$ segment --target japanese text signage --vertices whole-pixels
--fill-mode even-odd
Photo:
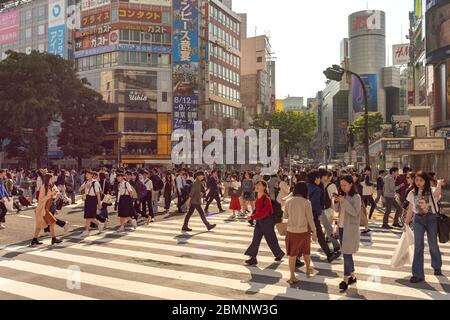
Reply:
[[[130,3],[147,5],[162,6],[171,6],[172,4],[172,0],[129,0]]]
[[[188,129],[193,130],[194,122],[198,120],[199,90],[199,45],[198,40],[199,36],[198,5],[198,0],[173,0],[173,77],[173,129]]]
[[[142,22],[161,23],[162,19],[162,14],[160,11],[154,10],[149,10],[128,8],[119,8],[119,20],[122,21],[138,21]]]
[[[58,55],[65,58],[65,36],[66,24],[65,26],[66,18],[66,7],[65,0],[54,0],[49,2],[48,11],[48,52],[52,54]]]
[[[9,43],[14,42],[18,40],[19,28],[19,13],[17,10],[13,10],[4,13],[0,13],[0,44]]]
[[[83,11],[86,10],[94,9],[105,5],[108,5],[112,2],[109,0],[82,0],[81,4],[81,8]]]
[[[88,36],[104,34],[108,33],[114,30],[134,30],[153,34],[157,34],[170,33],[172,28],[168,26],[158,25],[146,25],[142,24],[122,23],[116,23],[114,24],[107,24],[96,27],[86,30],[76,32],[75,37],[77,39],[82,38]]]
[[[103,24],[109,22],[110,22],[111,17],[110,16],[110,11],[103,11],[103,12],[92,14],[82,17],[81,22],[81,28],[97,25]]]
[[[76,40],[76,51],[85,50],[92,48],[95,48],[119,43],[119,31],[118,30],[114,31],[113,31],[108,34],[103,34],[91,36]]]

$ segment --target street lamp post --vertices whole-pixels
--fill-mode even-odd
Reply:
[[[342,81],[342,78],[345,72],[355,76],[359,81],[361,85],[363,90],[364,102],[364,140],[365,158],[366,166],[370,166],[369,141],[369,127],[368,125],[369,121],[368,100],[368,96],[366,87],[360,75],[354,72],[345,69],[338,65],[334,65],[331,67],[324,71],[325,76],[330,80],[338,81],[338,82]]]

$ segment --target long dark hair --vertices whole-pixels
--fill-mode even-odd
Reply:
[[[294,186],[293,195],[296,196],[300,196],[306,199],[308,199],[308,187],[306,182],[299,182]]]
[[[344,180],[345,181],[350,184],[351,184],[351,188],[349,192],[348,191],[348,196],[352,197],[359,193],[358,192],[356,188],[355,182],[353,181],[353,177],[350,175],[346,175],[341,177],[340,181]],[[338,188],[340,196],[341,195],[345,195],[346,193],[344,192],[339,183],[339,188]]]
[[[51,174],[45,174],[43,181],[45,189],[45,195],[47,195],[48,191],[51,187],[52,185],[52,181],[53,175]]]
[[[260,184],[261,185],[264,187],[264,192],[266,196],[269,196],[268,190],[266,189],[268,189],[268,185],[267,182],[266,182],[262,180],[260,181],[258,181],[255,186]]]
[[[421,171],[420,171],[415,174],[415,175],[413,183],[413,189],[415,194],[418,194],[419,190],[419,189],[415,182],[415,178],[419,177],[423,179],[425,182],[425,183],[422,195],[432,194],[431,183],[431,179],[430,175],[425,172]]]

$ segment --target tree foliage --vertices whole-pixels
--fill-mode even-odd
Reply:
[[[74,105],[79,105],[84,94],[93,91],[84,87],[82,82],[78,77],[73,63],[55,55],[36,51],[27,54],[8,51],[8,57],[0,63],[0,111],[2,115],[0,122],[0,142],[7,141],[6,151],[10,157],[19,157],[29,162],[36,161],[37,166],[41,166],[41,160],[45,155],[47,143],[46,130],[51,122],[60,119],[64,119]],[[97,106],[91,103],[91,110],[96,110]],[[98,103],[99,99],[93,99]],[[79,131],[84,128],[78,127]]]
[[[380,112],[373,112],[369,113],[369,117],[368,121],[369,125],[369,142],[373,141],[377,132],[381,131],[381,127],[384,122],[384,118]],[[354,120],[350,127],[350,133],[353,134],[355,144],[356,143],[363,143],[364,139],[364,132],[365,122],[364,113]]]
[[[282,111],[259,116],[252,122],[251,126],[256,129],[278,129],[280,136],[280,149],[284,156],[288,156],[294,150],[300,153],[303,149],[305,156],[308,150],[316,128],[317,126],[317,121],[316,114],[304,112],[286,112]]]

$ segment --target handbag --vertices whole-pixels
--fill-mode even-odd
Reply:
[[[449,243],[450,239],[450,220],[448,216],[443,214],[440,212],[440,208],[436,205],[433,195],[431,195],[432,202],[435,210],[437,214],[438,232],[439,242],[443,244]]]
[[[106,194],[103,199],[102,203],[106,204],[107,205],[111,205],[112,203],[112,198],[110,194]]]
[[[280,236],[286,236],[287,234],[287,227],[288,225],[289,224],[281,222],[283,223],[277,223],[275,226]]]
[[[14,202],[12,198],[6,197],[4,199],[3,197],[4,205],[5,207],[8,212],[13,212],[14,210]]]
[[[398,244],[391,259],[391,266],[394,268],[398,268],[402,267],[406,264],[411,264],[413,259],[414,253],[414,236],[413,232],[409,226],[405,226],[405,231],[404,231]]]
[[[47,225],[51,225],[55,224],[57,220],[51,212],[52,211],[50,211],[53,205],[54,204],[53,199],[49,199],[46,204],[45,209],[45,214],[43,218],[44,220]]]

